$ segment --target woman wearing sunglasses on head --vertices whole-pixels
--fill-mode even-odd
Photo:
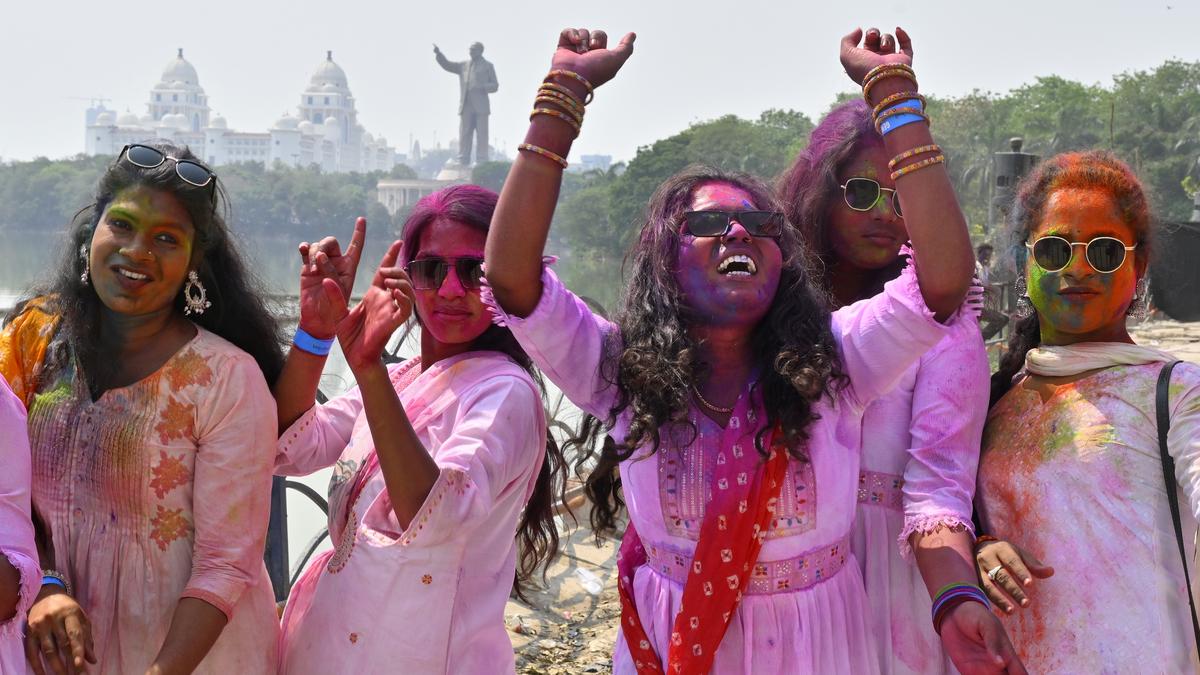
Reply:
[[[504,622],[504,607],[516,579],[518,589],[558,552],[553,507],[562,492],[563,459],[548,432],[539,385],[530,360],[508,329],[494,324],[480,297],[485,238],[498,196],[474,185],[450,186],[419,201],[403,228],[404,243],[395,242],[383,259],[363,300],[351,310],[346,309],[367,226],[361,218],[345,253],[333,238],[302,247],[300,327],[276,392],[279,408],[278,474],[299,475],[334,466],[329,493],[329,533],[335,549],[311,562],[292,590],[283,618],[282,672],[513,673],[513,651]],[[335,335],[357,381],[357,388],[325,405],[314,404],[318,379]],[[414,313],[420,325],[420,356],[386,368],[380,356],[391,335]]]
[[[169,673],[263,672],[274,667],[278,631],[272,589],[261,557],[268,522],[275,407],[268,387],[283,365],[277,329],[225,223],[223,193],[215,175],[185,148],[164,144],[127,146],[101,177],[93,204],[81,211],[69,230],[69,247],[51,281],[14,309],[0,334],[0,369],[27,407],[33,466],[33,508],[42,529],[44,583],[29,616],[25,653],[34,672]]]
[[[1196,640],[1184,559],[1190,560],[1200,493],[1200,366],[1182,362],[1169,373],[1174,356],[1132,343],[1125,322],[1149,301],[1145,274],[1151,253],[1151,216],[1143,190],[1131,169],[1108,153],[1095,151],[1060,155],[1043,162],[1022,182],[1010,217],[1014,239],[1028,253],[1018,267],[1022,274],[1021,318],[993,380],[992,404],[984,434],[977,499],[984,532],[976,551],[979,574],[994,602],[1010,615],[1004,622],[1025,663],[1035,672],[1193,672],[1197,669]],[[1174,516],[1172,497],[1183,508]],[[1174,476],[1163,475],[1174,463]]]
[[[876,297],[830,314],[809,269],[805,249],[766,186],[751,177],[704,168],[687,169],[658,187],[629,256],[632,271],[616,321],[608,323],[567,290],[541,258],[567,157],[593,89],[612,79],[633,51],[632,33],[611,50],[602,31],[567,29],[561,33],[548,75],[538,92],[529,131],[507,181],[488,237],[488,281],[497,313],[543,369],[581,409],[605,421],[614,439],[589,477],[594,523],[613,525],[615,505],[611,469],[619,463],[621,492],[629,513],[618,562],[622,615],[614,672],[867,673],[879,671],[861,578],[848,542],[855,511],[863,407],[892,386],[915,360],[944,336],[970,285],[972,257],[966,230],[941,163],[905,163],[903,180],[914,247],[942,264],[908,268]],[[902,52],[876,31],[856,31],[842,40],[842,65],[874,102],[903,100],[912,78],[909,38],[900,31]],[[885,137],[891,155],[929,144],[928,128],[921,117]]]
[[[968,636],[982,631],[988,649],[1009,650],[1002,626],[985,605],[975,602],[960,603],[939,617],[930,615],[939,594],[959,583],[978,588],[973,554],[972,507],[980,438],[987,409],[988,362],[973,307],[964,306],[941,341],[907,369],[894,390],[869,405],[863,419],[870,438],[864,443],[852,548],[862,571],[871,609],[869,616],[877,638],[883,673],[934,673],[979,671],[980,644]],[[822,262],[822,281],[837,306],[844,307],[878,294],[908,263],[901,249],[909,237],[884,136],[878,132],[871,106],[860,100],[840,104],[813,130],[809,144],[778,183],[788,217]]]

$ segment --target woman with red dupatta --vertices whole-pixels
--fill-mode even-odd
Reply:
[[[538,92],[528,134],[503,190],[487,240],[486,300],[542,370],[583,410],[603,420],[612,438],[590,478],[599,529],[613,524],[611,468],[619,464],[620,486],[630,515],[619,554],[622,617],[613,670],[618,673],[873,673],[879,670],[866,617],[862,580],[847,543],[855,511],[863,406],[889,389],[913,362],[947,333],[969,288],[973,261],[967,232],[942,164],[913,171],[900,180],[914,249],[940,265],[909,268],[871,299],[831,313],[813,285],[804,248],[766,186],[749,176],[695,166],[667,180],[653,196],[629,258],[631,273],[615,322],[596,316],[559,281],[542,256],[569,150],[594,89],[611,79],[633,52],[633,33],[609,50],[604,32],[567,28],[560,36],[551,71]],[[910,63],[912,49],[901,32],[901,54],[891,41],[857,31],[843,39],[842,63],[856,83],[878,65]],[[909,124],[885,139],[894,154],[930,142],[928,126]],[[1002,660],[975,629],[977,658],[993,665]],[[896,88],[906,83],[883,81],[878,92]]]

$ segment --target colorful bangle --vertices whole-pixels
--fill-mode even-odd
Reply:
[[[72,586],[66,579],[65,575],[56,570],[43,570],[42,585],[56,585],[62,587],[68,595],[73,595],[73,590]]]
[[[927,145],[919,146],[903,152],[897,155],[889,161],[888,166],[889,170],[894,170],[898,164],[904,160],[917,155],[932,152],[940,152],[940,147],[936,143]]]
[[[910,70],[904,70],[896,69],[882,72],[870,79],[865,81],[863,87],[863,97],[869,104],[870,100],[870,92],[880,81],[894,77],[898,77],[909,80],[913,83],[914,88],[918,88],[918,84],[914,74]]]
[[[945,161],[945,154],[939,154],[933,157],[913,163],[891,173],[891,179],[894,181],[903,176],[919,170]]]
[[[586,112],[584,106],[573,99],[548,89],[543,88],[538,91],[536,100],[541,101],[550,101],[570,112],[581,120]]]
[[[293,345],[300,350],[314,355],[323,357],[328,355],[334,342],[334,338],[324,339],[319,339],[314,337],[298,326],[293,339]]]
[[[945,618],[953,608],[965,602],[978,602],[989,609],[991,605],[981,588],[973,584],[967,584],[955,583],[942,587],[935,596],[931,611],[931,618],[936,632],[940,635],[940,627]]]
[[[549,90],[563,95],[569,98],[582,108],[584,105],[584,100],[577,95],[574,91],[566,87],[553,82],[545,81],[541,86],[540,90]]]
[[[583,120],[583,116],[582,112],[574,110],[566,106],[560,99],[546,95],[540,95],[535,98],[535,106],[541,103],[547,103],[561,108],[574,119],[577,123],[581,125]]]
[[[594,96],[594,87],[587,79],[575,72],[566,70],[552,70],[547,75],[544,82],[549,80],[553,77],[558,76],[568,77],[574,79],[584,85],[587,91],[584,101],[584,105],[590,104]]]
[[[538,115],[548,115],[562,120],[572,127],[577,137],[581,130],[581,125],[569,114],[559,110],[548,108],[540,107],[535,109],[531,112],[530,119]]]
[[[914,75],[915,73],[911,66],[903,63],[886,63],[875,67],[866,73],[863,79],[864,83],[883,72],[888,71],[904,71]]]
[[[876,117],[891,105],[898,102],[914,100],[919,101],[921,109],[924,109],[926,105],[926,100],[924,96],[916,92],[900,92],[886,97],[876,105],[872,112],[873,117]]]
[[[521,143],[518,147],[518,151],[527,151],[552,160],[558,164],[564,169],[568,168],[568,163],[566,159],[559,155],[543,148],[527,143]]]

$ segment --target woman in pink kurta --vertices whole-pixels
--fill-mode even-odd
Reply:
[[[753,177],[693,166],[658,187],[630,255],[628,289],[614,323],[597,316],[544,265],[541,256],[566,155],[591,90],[612,78],[633,50],[632,33],[610,50],[603,31],[564,30],[536,104],[556,107],[536,114],[506,184],[488,240],[490,304],[546,374],[583,410],[607,422],[612,439],[588,479],[599,525],[613,522],[611,471],[619,463],[620,489],[630,515],[618,559],[622,614],[613,670],[620,673],[700,672],[735,673],[871,673],[879,670],[861,578],[849,543],[856,502],[863,409],[896,383],[917,358],[946,335],[952,321],[970,283],[969,243],[957,209],[942,209],[954,196],[935,170],[911,183],[915,213],[912,236],[918,250],[944,263],[936,268],[909,267],[877,297],[830,314],[810,281],[805,251],[768,189]],[[860,32],[843,40],[842,64],[858,81],[877,64],[903,59],[875,31],[859,49]],[[897,152],[929,138],[924,125],[914,125],[889,148]]]
[[[980,436],[987,407],[988,364],[973,306],[967,308],[948,334],[905,372],[895,389],[866,408],[863,419],[865,431],[852,548],[862,570],[883,673],[890,674],[950,673],[954,668],[930,619],[931,599],[947,582],[975,583],[971,517]],[[837,304],[843,306],[874,296],[903,266],[902,247],[908,238],[882,138],[873,123],[871,107],[859,99],[838,105],[813,130],[809,143],[778,182],[787,213],[823,262],[825,284]],[[963,607],[979,614],[1001,635],[1003,630],[981,605]],[[928,576],[922,579],[921,561]]]
[[[4,378],[0,376],[0,444],[0,522],[0,599],[0,659],[0,673],[23,673],[25,659],[21,641],[26,614],[41,585],[41,574],[35,544],[30,508],[30,466],[28,437],[25,428],[25,410],[20,400],[14,395]]]
[[[363,302],[347,315],[344,290],[350,290],[366,224],[361,219],[351,246],[343,256],[333,239],[302,247],[301,331],[316,337],[335,330],[359,386],[324,405],[314,405],[315,385],[325,358],[311,341],[298,337],[277,391],[282,428],[275,471],[297,476],[334,466],[329,493],[329,533],[335,549],[311,561],[292,590],[283,618],[281,673],[513,673],[513,652],[504,621],[504,608],[516,579],[522,583],[558,547],[550,497],[561,461],[554,446],[547,444],[547,428],[540,390],[531,375],[530,362],[507,329],[495,326],[481,301],[479,285],[485,235],[497,195],[475,186],[453,186],[422,199],[404,226],[405,248],[393,244]],[[380,360],[382,346],[415,305],[421,324],[421,356],[385,369]],[[322,305],[307,289],[330,293],[337,301]],[[535,537],[546,537],[539,550]]]
[[[977,553],[980,574],[999,606],[1007,608],[1006,627],[1032,673],[1194,673],[1200,670],[1184,564],[1196,581],[1194,536],[1200,512],[1200,366],[1180,362],[1170,375],[1167,399],[1167,451],[1175,466],[1175,484],[1166,485],[1160,453],[1156,403],[1157,380],[1172,355],[1133,343],[1126,329],[1127,316],[1149,300],[1144,280],[1152,242],[1151,214],[1140,184],[1130,168],[1104,151],[1057,155],[1035,168],[1020,186],[1012,215],[1014,242],[1029,254],[1021,269],[1026,292],[1020,303],[1024,313],[993,382],[993,402],[984,434],[977,500],[984,532],[1003,541],[983,542]],[[1179,552],[1167,491],[1177,493],[1185,552]]]
[[[42,565],[60,577],[64,585],[44,584],[30,612],[26,649],[35,672],[61,669],[64,661],[98,673],[255,673],[274,669],[277,626],[273,593],[262,558],[268,518],[275,408],[268,386],[282,364],[274,323],[249,279],[222,218],[223,200],[214,175],[184,148],[160,144],[128,146],[101,177],[96,204],[73,223],[70,248],[53,283],[16,308],[0,333],[0,373],[11,380],[27,408],[33,472],[32,500],[46,545]]]

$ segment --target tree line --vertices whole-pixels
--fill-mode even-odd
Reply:
[[[959,97],[929,97],[929,110],[935,136],[948,158],[948,168],[976,238],[993,236],[985,230],[994,151],[1008,150],[1010,137],[1023,137],[1025,151],[1045,157],[1066,150],[1108,148],[1133,166],[1147,186],[1158,217],[1168,220],[1187,220],[1191,211],[1191,193],[1200,190],[1200,62],[1168,61],[1154,69],[1117,74],[1109,84],[1086,84],[1051,75],[1005,93],[978,91]],[[772,181],[805,145],[815,122],[806,115],[789,110],[768,110],[752,121],[730,115],[698,123],[674,135],[639,148],[631,160],[605,171],[566,174],[550,247],[564,259],[564,277],[606,304],[615,299],[620,277],[620,263],[651,193],[665,178],[695,161],[748,172]],[[410,178],[417,174],[401,165],[391,173],[327,174],[313,168],[266,167],[259,162],[217,167],[233,207],[232,224],[239,231],[315,237],[364,213],[371,222],[398,228],[406,213],[391,218],[375,198],[375,183],[383,177]],[[111,158],[81,156],[71,159],[0,163],[0,230],[61,228],[77,210],[89,203],[98,176]],[[510,165],[493,161],[475,167],[473,181],[498,191]],[[856,94],[842,94],[831,106]]]

